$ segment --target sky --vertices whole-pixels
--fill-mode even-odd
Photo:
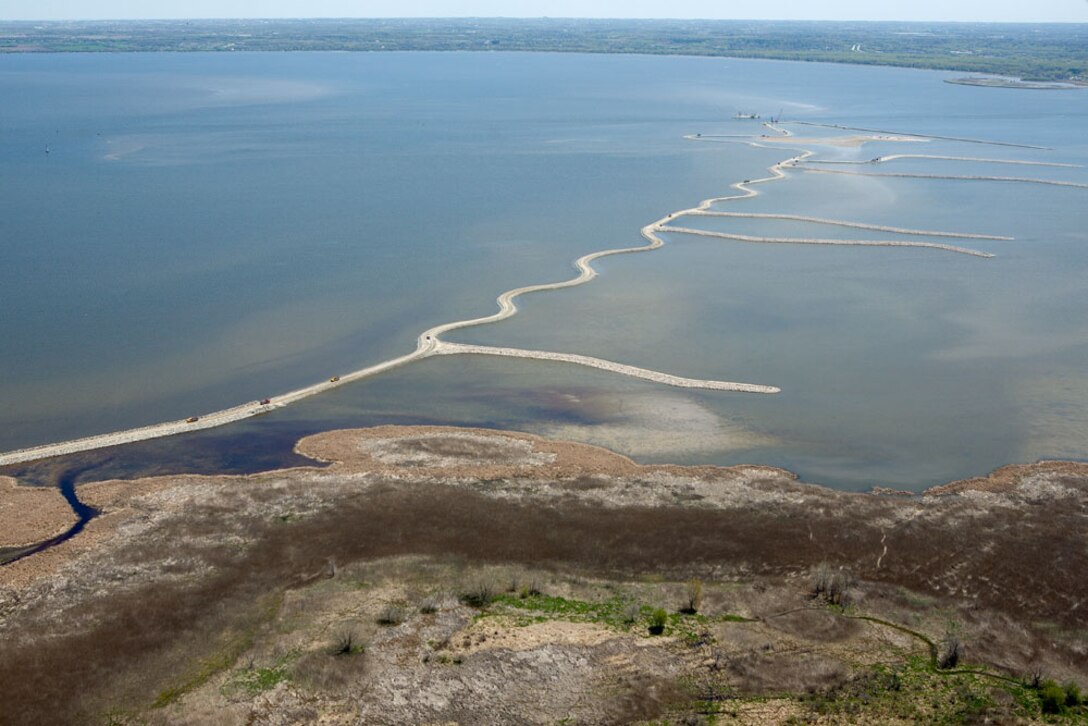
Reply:
[[[1088,0],[912,0],[906,3],[875,0],[776,0],[772,2],[730,2],[719,0],[506,0],[357,0],[0,0],[0,20],[90,19],[370,17],[545,17],[672,18],[961,21],[1004,22],[1088,22]]]

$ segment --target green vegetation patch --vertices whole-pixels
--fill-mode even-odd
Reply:
[[[551,619],[559,619],[578,622],[590,622],[603,624],[617,628],[623,628],[629,625],[625,611],[631,602],[620,597],[615,597],[597,603],[539,594],[522,597],[515,595],[501,595],[495,598],[492,604],[492,613],[497,613],[514,611],[516,623],[520,625]],[[640,608],[640,614],[648,614],[649,607]],[[529,613],[537,614],[537,617],[528,617]]]
[[[160,692],[152,704],[152,708],[163,708],[176,702],[188,693],[200,687],[217,674],[231,667],[237,660],[239,656],[252,646],[252,638],[247,635],[237,637],[230,641],[218,652],[209,658],[203,659],[189,676],[177,684],[168,687]]]
[[[297,656],[296,651],[280,657],[273,665],[263,668],[249,668],[236,672],[224,685],[221,691],[224,695],[243,692],[249,695],[255,695],[270,690],[280,683],[289,680],[289,668],[291,663]]]
[[[935,671],[927,657],[915,656],[896,666],[880,665],[860,673],[839,687],[828,692],[803,697],[802,701],[818,715],[883,720],[896,720],[933,724],[957,724],[984,720],[988,717],[1005,718],[1012,716],[1021,718],[1038,715],[1038,707],[1029,687],[1013,682],[999,681],[980,673]]]
[[[1045,680],[1038,686],[1037,695],[1042,713],[1052,716],[1063,716],[1082,723],[1088,720],[1088,707],[1078,684],[1071,682],[1061,685],[1052,680]]]

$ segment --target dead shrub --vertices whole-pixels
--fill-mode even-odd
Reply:
[[[963,658],[964,654],[964,646],[958,634],[954,631],[950,629],[945,634],[942,640],[938,657],[938,667],[945,670],[952,669],[959,665]]]
[[[701,609],[703,594],[703,586],[701,580],[694,578],[687,583],[684,602],[680,610],[681,613],[688,614],[696,614]]]
[[[337,637],[332,650],[333,656],[353,656],[363,653],[365,649],[362,643],[354,631],[349,630],[343,632]]]
[[[937,666],[943,670],[947,670],[958,666],[963,658],[963,643],[958,636],[953,635],[950,632],[941,643],[941,651],[937,661]]]
[[[830,604],[845,607],[850,604],[851,598],[849,591],[856,583],[856,579],[850,572],[840,568],[835,568],[825,562],[819,564],[813,568],[810,576],[812,597],[817,598],[823,598]]]
[[[542,586],[539,580],[533,577],[527,584],[523,586],[520,593],[520,597],[523,598],[538,596],[543,593]]]
[[[465,589],[460,595],[461,602],[471,607],[480,608],[485,607],[493,602],[496,595],[494,585],[490,582],[481,580],[474,583]]]
[[[406,618],[406,614],[405,610],[401,605],[395,604],[387,604],[381,610],[376,620],[377,624],[385,626],[397,626],[404,622]]]

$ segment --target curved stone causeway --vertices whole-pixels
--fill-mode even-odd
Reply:
[[[686,378],[582,355],[512,348],[462,344],[438,341],[433,354],[440,355],[469,354],[498,356],[562,362],[585,366],[676,387],[754,393],[778,393],[781,389],[772,386]]]
[[[939,243],[912,241],[880,240],[857,240],[781,237],[762,237],[671,226],[663,226],[658,231],[686,234],[752,243],[793,244],[844,246],[899,247],[932,248],[977,257],[990,258],[994,255],[976,250]]]
[[[765,219],[797,221],[815,224],[888,232],[905,235],[969,239],[1008,241],[1015,239],[1007,236],[984,234],[921,230],[832,219],[799,215],[786,214],[750,213],[696,210],[686,213],[690,216],[699,216],[733,218]]]

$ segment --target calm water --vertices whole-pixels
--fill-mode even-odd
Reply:
[[[503,289],[571,276],[570,260],[594,249],[637,244],[641,225],[754,177],[793,150],[683,141],[683,134],[761,133],[758,124],[729,119],[738,109],[793,119],[1050,146],[1044,151],[940,141],[817,148],[823,158],[846,160],[910,153],[1088,163],[1088,92],[1028,92],[943,84],[944,74],[894,69],[714,59],[510,54],[330,54],[0,56],[0,450],[184,417],[288,390],[409,351],[422,328],[487,312]],[[516,428],[603,444],[643,461],[776,464],[838,487],[923,486],[1043,457],[1088,458],[1087,190],[1022,184],[858,177],[792,172],[788,181],[763,186],[761,198],[721,206],[722,210],[801,214],[900,226],[1012,235],[1016,241],[940,240],[994,252],[991,261],[923,250],[752,245],[679,235],[657,252],[606,260],[591,286],[522,299],[522,314],[499,325],[457,333],[454,340],[584,353],[683,375],[781,385],[778,397],[681,391],[560,364],[464,357],[431,359],[230,428],[131,447],[121,460],[223,463],[235,468],[284,460],[295,435],[330,427],[425,422]],[[877,167],[822,167],[858,171],[998,175],[1088,181],[1088,170],[906,159]],[[752,234],[884,239],[896,235],[791,222],[686,219],[687,226]],[[799,136],[842,134],[826,129],[789,126]]]

